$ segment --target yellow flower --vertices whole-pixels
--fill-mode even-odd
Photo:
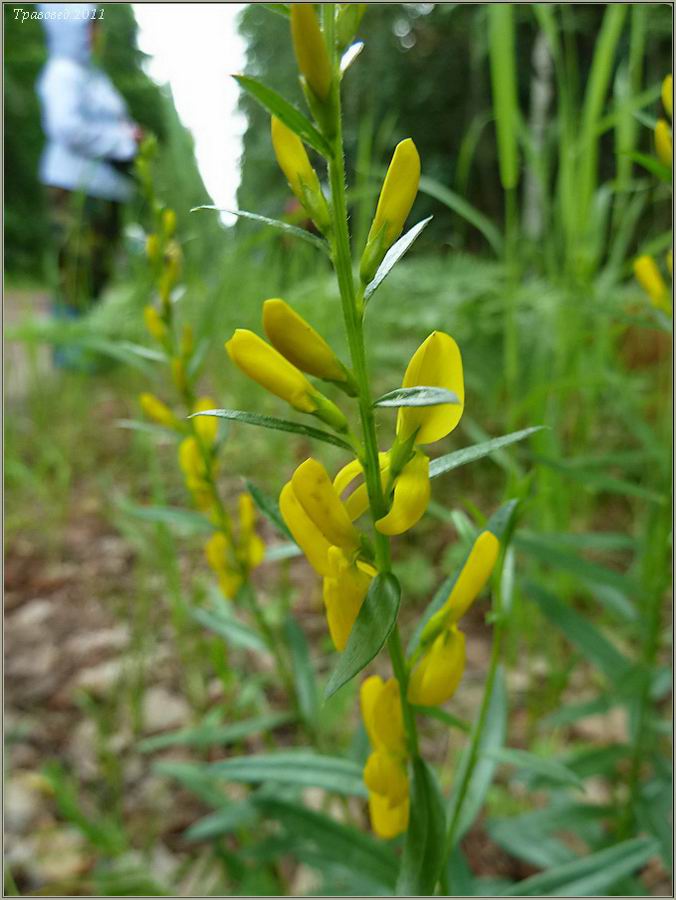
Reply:
[[[157,234],[151,233],[146,237],[146,255],[150,262],[153,263],[157,261],[160,249],[159,239]]]
[[[194,348],[194,333],[190,323],[184,323],[181,330],[180,345],[180,354],[185,358],[191,356]]]
[[[205,545],[205,555],[208,563],[217,576],[221,590],[227,598],[234,599],[243,582],[243,576],[237,567],[233,565],[231,558],[232,550],[230,543],[222,532],[215,532],[207,541]]]
[[[263,321],[266,334],[273,345],[287,360],[302,371],[321,379],[334,382],[345,382],[349,377],[345,368],[327,343],[309,324],[281,299],[267,299],[263,305]]]
[[[347,511],[352,521],[357,520],[368,509],[369,501],[366,484],[362,481],[347,497],[344,502]],[[340,496],[347,488],[359,475],[364,475],[360,459],[354,459],[340,470],[334,479],[334,487]],[[382,489],[386,488],[390,467],[389,453],[379,452],[379,460]]]
[[[147,330],[152,337],[159,342],[163,342],[166,338],[168,331],[167,327],[154,306],[149,305],[144,308],[144,320]]]
[[[325,230],[330,223],[330,214],[315,171],[311,165],[304,146],[300,138],[277,118],[273,116],[271,120],[271,136],[276,159],[286,178],[292,191],[305,208],[321,230]]]
[[[655,143],[657,155],[660,161],[666,166],[671,168],[673,154],[672,137],[671,130],[665,119],[659,119],[655,127]]]
[[[297,468],[292,477],[291,482],[295,496],[314,525],[324,536],[329,543],[350,552],[355,552],[360,546],[360,535],[351,520],[323,465],[314,459],[309,458]]]
[[[655,306],[668,312],[670,311],[669,294],[667,286],[654,259],[648,255],[643,255],[635,259],[633,266],[635,277],[648,295]]]
[[[300,412],[314,413],[317,409],[316,391],[302,373],[276,350],[251,331],[244,329],[237,329],[230,340],[225,345],[230,358],[243,372],[267,390],[284,400]]]
[[[220,531],[213,534],[205,544],[205,555],[210,566],[218,576],[221,589],[228,598],[234,598],[239,590],[249,572],[258,566],[264,560],[265,546],[262,540],[255,532],[255,508],[251,497],[243,492],[238,499],[239,525],[236,543],[232,543],[224,533]]]
[[[376,522],[376,527],[381,534],[392,535],[398,535],[408,530],[416,524],[424,514],[427,508],[430,497],[429,458],[421,451],[416,450],[413,457],[405,466],[394,482],[393,493],[389,512]]]
[[[362,683],[360,694],[361,709],[365,727],[373,749],[364,768],[364,780],[369,792],[369,812],[373,829],[381,838],[391,838],[407,829],[409,814],[409,789],[406,768],[407,752],[399,686],[394,678],[385,682],[378,676],[371,676]]]
[[[465,663],[465,636],[456,626],[452,626],[438,635],[427,652],[419,659],[411,674],[408,689],[408,700],[414,705],[433,706],[445,703],[455,693],[463,674]]]
[[[415,444],[420,445],[436,442],[449,434],[456,427],[462,416],[464,407],[464,386],[462,361],[460,351],[454,339],[444,332],[436,331],[429,335],[412,356],[405,373],[402,386],[406,388],[424,386],[444,388],[455,393],[460,401],[459,405],[447,404],[423,407],[400,407],[397,420],[397,435],[402,442],[415,432]]]
[[[239,542],[241,559],[249,570],[255,568],[263,561],[265,554],[265,545],[263,541],[255,532],[256,515],[255,506],[251,497],[248,493],[241,493],[238,500],[239,524]]]
[[[664,78],[662,86],[661,97],[663,106],[669,118],[672,119],[673,107],[673,84],[672,75],[670,74]]]
[[[170,364],[173,381],[177,389],[181,392],[185,391],[187,385],[187,381],[185,365],[183,359],[178,357],[171,358]]]
[[[409,138],[399,143],[396,147],[382,187],[374,218],[368,235],[366,247],[362,258],[360,270],[362,281],[365,283],[371,280],[386,251],[400,235],[417,194],[420,176],[420,158],[413,141]]]
[[[281,491],[279,501],[280,511],[283,519],[294,539],[316,572],[321,575],[330,575],[328,558],[331,545],[307,514],[296,496],[292,483],[288,482]]]
[[[371,567],[350,561],[338,546],[330,546],[328,550],[328,564],[329,572],[323,579],[323,595],[330,635],[336,649],[341,652],[345,649],[350,633],[367,593],[375,572]]]
[[[173,209],[167,208],[162,212],[162,229],[165,237],[170,238],[173,236],[176,228],[176,214]]]
[[[299,69],[313,93],[322,101],[326,100],[330,90],[332,78],[331,65],[324,39],[312,3],[292,3],[291,8],[291,30],[294,49]]]
[[[209,511],[214,503],[210,484],[207,478],[207,471],[203,456],[196,439],[191,436],[184,439],[179,446],[178,453],[179,465],[184,474],[187,487],[191,492],[198,508],[203,511]]]
[[[212,447],[216,440],[218,432],[219,422],[218,418],[211,416],[198,416],[193,419],[195,430],[206,448]],[[197,400],[193,408],[193,413],[216,409],[216,403],[209,397],[202,397]]]
[[[161,425],[174,429],[180,428],[180,424],[172,411],[161,401],[154,395],[150,393],[142,393],[139,398],[142,409],[146,416]]]

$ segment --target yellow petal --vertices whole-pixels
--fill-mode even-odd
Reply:
[[[363,468],[360,460],[356,458],[345,465],[336,475],[333,482],[336,492],[341,496],[347,488],[359,475],[363,475]]]
[[[218,573],[223,573],[227,571],[228,567],[228,555],[230,551],[230,545],[225,535],[221,532],[215,532],[207,541],[204,548],[207,561],[212,570]]]
[[[447,600],[443,607],[451,612],[450,622],[456,622],[461,618],[483,589],[491,575],[498,557],[500,545],[498,540],[492,532],[484,531],[478,536]]]
[[[243,583],[243,579],[240,573],[231,571],[227,571],[219,574],[218,579],[220,589],[224,596],[231,600],[235,598]]]
[[[310,191],[320,193],[320,187],[318,178],[310,163],[306,150],[300,138],[277,118],[273,116],[271,122],[271,136],[276,159],[286,178],[292,191],[302,203],[304,199],[304,187]]]
[[[365,784],[370,791],[387,798],[392,806],[399,805],[408,795],[408,779],[406,770],[401,760],[388,752],[383,750],[375,750],[369,757],[364,768],[363,776]]]
[[[455,340],[444,332],[434,331],[417,349],[410,361],[403,379],[403,387],[428,386],[444,388],[455,393],[460,401],[459,405],[444,404],[426,407],[400,407],[397,422],[397,436],[404,441],[417,429],[416,444],[422,445],[437,441],[449,434],[458,425],[464,409],[464,386],[461,354]]]
[[[392,535],[398,535],[413,527],[425,513],[430,497],[429,460],[425,454],[418,450],[396,479],[394,485],[393,496],[390,509],[386,516],[376,521],[376,527],[381,534]]]
[[[317,408],[317,404],[313,396],[316,392],[310,383],[300,371],[272,347],[251,331],[244,329],[237,329],[225,346],[233,362],[248,376],[272,393],[289,403],[300,412],[313,413]]]
[[[651,299],[657,305],[661,305],[665,300],[668,294],[668,290],[657,265],[654,259],[648,255],[644,255],[636,258],[633,265],[635,277]]]
[[[671,169],[673,154],[672,137],[671,130],[665,119],[659,119],[655,127],[655,144],[657,155],[661,162]]]
[[[175,416],[168,406],[151,393],[144,393],[139,396],[139,401],[143,411],[146,416],[159,424],[172,428],[177,428],[179,424]]]
[[[282,489],[279,500],[280,512],[294,539],[304,553],[312,567],[321,575],[330,575],[328,559],[330,544],[309,517],[296,497],[292,483],[288,482]]]
[[[387,798],[373,792],[369,796],[369,810],[372,829],[382,839],[391,839],[407,830],[409,815],[409,799],[407,798],[400,804],[392,807]]]
[[[240,529],[239,540],[242,559],[246,566],[250,570],[257,567],[263,561],[265,554],[265,545],[261,538],[255,533],[255,527],[256,517],[255,506],[251,497],[247,492],[239,495],[238,501]]]
[[[200,449],[194,437],[187,437],[180,443],[178,451],[179,465],[190,485],[190,482],[201,482],[204,476],[204,463]]]
[[[401,705],[401,699],[398,682],[393,677],[385,682],[378,676],[371,676],[361,684],[360,699],[363,721],[372,746],[376,749],[385,749],[397,755],[406,756],[406,743]]]
[[[672,119],[673,111],[673,83],[672,76],[670,73],[663,81],[661,94],[662,104],[669,118]]]
[[[359,567],[349,561],[338,547],[330,546],[328,555],[330,574],[323,579],[323,596],[329,629],[334,645],[341,653],[346,647],[350,633],[367,593],[373,576],[365,572]]]
[[[147,329],[151,336],[160,342],[164,340],[167,335],[167,326],[161,318],[155,307],[149,305],[144,308],[144,321]]]
[[[461,680],[465,664],[465,636],[454,626],[439,635],[425,655],[418,661],[411,674],[408,689],[408,701],[415,705],[432,706],[444,703],[453,696]]]
[[[199,416],[193,419],[195,430],[206,447],[210,447],[215,443],[218,432],[219,421],[216,417],[206,416]],[[193,412],[199,412],[218,408],[214,400],[209,397],[203,397],[198,399],[193,408]]]
[[[360,543],[360,537],[334,487],[323,465],[313,458],[309,458],[297,468],[292,477],[292,483],[295,495],[310,519],[323,534],[329,543],[350,551],[356,550]]]
[[[368,237],[367,244],[376,238],[381,229],[384,228],[384,249],[388,247],[394,242],[401,232],[417,194],[420,176],[420,158],[414,142],[409,138],[397,144],[383,183],[375,215]]]
[[[325,42],[313,7],[311,3],[291,3],[291,29],[294,49],[299,69],[311,89],[320,100],[325,100],[328,95],[332,82],[331,66]]]
[[[263,322],[266,333],[273,346],[288,360],[304,372],[325,380],[342,382],[346,380],[345,370],[329,345],[309,324],[281,299],[268,299],[263,306]]]

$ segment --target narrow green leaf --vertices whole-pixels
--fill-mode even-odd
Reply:
[[[583,789],[582,781],[578,775],[569,768],[560,762],[542,757],[524,750],[512,748],[500,748],[485,751],[484,755],[497,761],[532,773],[543,778],[549,782]]]
[[[524,586],[526,594],[537,603],[541,610],[550,621],[557,626],[585,658],[597,665],[606,676],[614,683],[629,670],[631,663],[599,630],[579,613],[566,605],[555,596],[534,582],[528,581]]]
[[[239,757],[209,764],[207,768],[212,775],[230,781],[254,784],[258,784],[270,781],[282,784],[321,788],[345,795],[366,796],[366,790],[362,778],[362,767],[357,763],[350,760],[317,754],[310,751],[282,751],[270,754]]]
[[[189,607],[187,612],[196,622],[236,646],[260,652],[268,652],[265,644],[257,633],[247,626],[230,617],[206,609]]]
[[[292,541],[292,536],[282,518],[277,501],[248,479],[245,485],[259,511],[269,520],[282,535]]]
[[[443,798],[433,773],[425,761],[418,757],[413,760],[413,778],[411,790],[410,820],[405,840],[400,870],[396,888],[397,896],[433,896],[443,859],[445,828],[446,824],[445,819]]]
[[[265,415],[245,411],[226,409],[216,409],[194,413],[190,418],[201,415],[214,417],[241,422],[271,429],[303,435],[353,452],[353,448],[344,440],[336,435],[316,428],[291,421]]]
[[[495,113],[500,176],[503,189],[508,190],[515,188],[518,182],[518,143],[517,128],[519,120],[516,73],[516,53],[513,9],[511,4],[492,4],[487,7],[489,49],[492,87],[493,107]]]
[[[373,279],[366,287],[364,293],[364,302],[366,304],[400,258],[402,258],[432,219],[433,215],[418,223],[410,229],[390,247],[377,270]]]
[[[250,76],[234,75],[235,80],[270,113],[279,119],[306,143],[313,148],[327,159],[332,157],[332,150],[330,145],[327,141],[304,114],[275,91]]]
[[[518,442],[543,429],[548,426],[534,426],[458,450],[432,460],[430,464],[430,478],[436,477],[454,469],[482,458],[502,448]]]
[[[154,764],[152,768],[154,772],[165,777],[175,779],[208,805],[212,807],[218,807],[230,801],[225,795],[223,786],[205,764],[163,761]]]
[[[144,753],[152,752],[174,746],[185,746],[201,748],[226,746],[243,740],[251,735],[265,733],[294,720],[293,713],[276,713],[261,716],[226,725],[222,725],[208,720],[193,728],[182,729],[171,733],[157,735],[140,742],[138,749]]]
[[[290,16],[289,4],[281,3],[274,3],[264,2],[259,5],[269,11],[288,19]]]
[[[252,800],[267,818],[280,822],[294,837],[295,841],[313,847],[328,861],[364,874],[387,890],[382,893],[388,894],[394,889],[397,871],[397,860],[390,847],[368,834],[338,822],[323,813],[309,809],[291,801],[270,796],[256,795]]]
[[[634,151],[629,155],[632,160],[640,165],[647,171],[665,183],[671,183],[672,179],[672,175],[671,170],[656,158],[647,154],[638,151]]]
[[[637,837],[620,843],[584,857],[561,865],[521,881],[504,892],[503,896],[557,896],[578,897],[582,896],[607,895],[615,883],[640,868],[654,856],[658,848],[657,842],[651,838]]]
[[[284,635],[292,657],[294,679],[300,712],[305,722],[314,730],[317,725],[319,714],[319,700],[316,676],[312,666],[308,644],[303,632],[294,618],[289,615],[284,624]]]
[[[164,524],[171,527],[184,534],[211,534],[214,529],[213,523],[205,516],[195,511],[177,507],[147,506],[134,504],[124,500],[118,500],[117,505],[123,513],[144,521]]]
[[[283,560],[297,557],[302,555],[302,552],[295,542],[284,542],[286,543],[269,546],[266,546],[264,558],[266,562],[277,562]]]
[[[501,234],[492,221],[463,198],[440,182],[427,176],[421,176],[419,186],[419,190],[442,203],[477,229],[484,237],[499,258],[502,254],[504,241]]]
[[[373,580],[350,634],[347,645],[341,656],[326,686],[324,695],[326,700],[362,670],[377,654],[385,643],[395,625],[400,603],[400,586],[395,576],[390,573],[379,573]]]
[[[326,241],[306,230],[280,220],[270,218],[254,213],[248,211],[223,208],[212,205],[202,205],[189,210],[192,212],[203,210],[209,210],[227,213],[241,218],[245,218],[271,227],[284,232],[288,235],[301,239],[311,244],[319,249],[330,257],[330,249]]]
[[[447,404],[452,405],[460,405],[460,400],[454,392],[442,388],[429,386],[416,386],[407,388],[398,388],[383,395],[373,402],[374,407],[422,407]]]
[[[199,819],[188,828],[184,836],[189,841],[211,840],[244,828],[248,828],[254,825],[259,817],[258,809],[248,801],[238,803],[225,806],[210,814]]]
[[[560,727],[571,724],[588,716],[604,714],[619,702],[619,697],[616,701],[609,694],[603,694],[591,700],[581,703],[563,705],[555,712],[547,716],[542,720],[542,724],[548,727]]]
[[[172,429],[149,422],[126,419],[120,419],[115,421],[116,427],[145,433],[164,438],[169,437],[176,441],[182,435]]]
[[[438,707],[414,706],[412,707],[416,714],[426,716],[437,720],[450,727],[458,729],[466,733],[470,732],[471,728],[470,724],[445,710]]]

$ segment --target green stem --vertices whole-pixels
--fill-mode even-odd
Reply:
[[[333,228],[332,241],[332,259],[338,282],[348,343],[357,389],[364,451],[362,461],[373,523],[384,516],[387,510],[381,482],[378,448],[365,348],[361,306],[358,301],[352,267],[345,187],[345,172],[339,78],[336,60],[332,10],[330,3],[325,10],[325,22],[327,41],[334,63],[334,93],[332,107],[335,112],[335,136],[333,142],[333,155],[328,164]],[[399,684],[403,713],[411,756],[418,756],[418,740],[414,713],[407,700],[408,675],[397,624],[387,643],[394,673]],[[377,569],[386,574],[392,570],[389,539],[374,528]]]

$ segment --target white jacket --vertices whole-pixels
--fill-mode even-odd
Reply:
[[[124,101],[108,77],[91,63],[90,48],[90,17],[97,8],[87,4],[47,4],[39,4],[47,38],[49,58],[38,79],[37,90],[41,102],[43,127],[47,141],[40,163],[40,179],[43,184],[73,191],[81,190],[88,195],[121,202],[132,196],[133,182],[116,170],[107,160],[130,160],[137,154],[133,122],[129,119]]]

